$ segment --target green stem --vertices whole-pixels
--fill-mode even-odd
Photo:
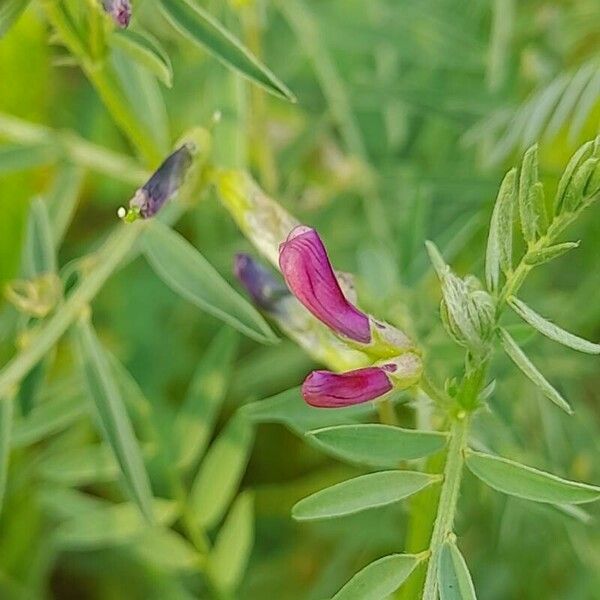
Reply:
[[[464,451],[467,442],[469,422],[469,416],[464,414],[453,423],[444,472],[444,478],[437,513],[430,544],[430,554],[422,597],[423,600],[437,600],[437,569],[441,548],[447,537],[452,531],[455,517],[464,461]]]
[[[80,284],[59,309],[41,328],[25,349],[9,362],[0,372],[0,397],[13,387],[18,385],[21,380],[43,357],[53,346],[85,309],[106,281],[130,252],[143,227],[143,223],[139,222],[131,225],[121,225],[108,239],[98,253],[95,268]]]
[[[76,164],[111,176],[122,181],[136,185],[140,185],[150,176],[150,172],[140,166],[140,164],[129,156],[112,151],[91,142],[70,131],[56,130],[42,125],[29,122],[0,112],[0,134],[3,138],[22,145],[52,145],[60,148],[64,157],[68,160]]]

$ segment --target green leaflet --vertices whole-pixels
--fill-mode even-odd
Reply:
[[[291,101],[295,101],[295,97],[285,85],[243,45],[240,41],[211,15],[196,3],[192,4],[189,0],[159,0],[160,6],[164,15],[177,30],[191,41],[208,51],[227,66],[236,70],[255,83],[263,87],[272,94]]]
[[[514,167],[505,176],[501,184],[491,219],[487,245],[485,269],[487,286],[491,290],[497,289],[499,284],[500,269],[506,274],[512,270],[513,209],[516,201],[517,191],[517,171]]]
[[[32,200],[29,214],[27,236],[22,258],[24,277],[31,278],[44,273],[52,273],[56,271],[57,267],[54,238],[50,219],[46,203],[40,199]]]
[[[466,457],[466,463],[471,472],[489,486],[501,492],[536,502],[577,504],[595,501],[600,498],[600,487],[567,480],[546,472],[500,457],[468,450]]]
[[[135,505],[131,503],[110,504],[102,500],[102,504],[96,507],[79,511],[62,523],[55,532],[55,539],[62,548],[86,550],[103,548],[125,543],[133,540],[150,529],[148,523],[143,519]],[[153,499],[151,509],[156,518],[157,523],[161,525],[170,525],[178,515],[178,508],[175,502],[165,500]]]
[[[539,217],[537,213],[531,189],[538,181],[538,172],[537,143],[527,150],[523,158],[519,182],[519,188],[518,195],[520,219],[522,232],[526,242],[530,243],[535,241],[539,229],[538,222]]]
[[[568,190],[570,186],[575,173],[583,161],[591,155],[594,147],[594,142],[590,141],[582,145],[574,154],[567,165],[559,182],[554,202],[554,213],[558,215],[562,212]]]
[[[189,387],[183,403],[178,413],[175,425],[177,433],[178,459],[186,468],[192,465],[203,453],[208,443],[231,380],[230,374],[236,356],[239,339],[235,331],[225,326],[215,337],[200,361]]]
[[[0,397],[0,511],[1,513],[6,487],[11,446],[11,434],[13,426],[14,403],[15,401],[14,394],[10,393]]]
[[[60,484],[70,486],[82,486],[100,482],[113,481],[117,479],[119,474],[119,466],[110,447],[104,445],[94,444],[95,445],[84,446],[74,453],[70,448],[52,453],[40,461],[38,471],[44,479]]]
[[[180,534],[170,529],[154,527],[145,529],[131,544],[131,549],[143,560],[155,567],[169,571],[197,571],[201,562],[200,556],[193,546]]]
[[[472,580],[465,561],[457,546],[452,541],[448,541],[443,544],[439,558],[438,571],[438,583],[440,600],[476,600],[476,595]]]
[[[379,600],[387,597],[399,588],[401,584],[405,581],[422,559],[422,556],[406,554],[393,554],[379,559],[369,564],[357,573],[333,596],[332,600]]]
[[[447,439],[444,433],[412,430],[380,424],[352,424],[327,427],[311,431],[307,433],[308,438],[316,442],[319,447],[336,457],[352,462],[378,467],[396,467],[400,461],[424,457],[439,451],[445,446]]]
[[[513,296],[508,301],[513,310],[526,322],[538,331],[547,337],[563,345],[582,352],[592,354],[600,354],[600,345],[588,341],[566,331],[543,317],[537,313],[520,300]]]
[[[122,50],[135,62],[146,68],[151,72],[168,87],[172,87],[173,72],[170,59],[166,51],[155,37],[146,32],[136,31],[129,29],[120,29],[114,31],[110,39],[111,43]]]
[[[438,481],[440,476],[410,471],[382,471],[361,476],[342,482],[320,491],[298,502],[292,509],[292,516],[297,520],[309,520],[335,518],[394,503],[413,494]]]
[[[504,350],[507,354],[531,382],[535,384],[546,397],[569,414],[573,413],[572,408],[562,396],[545,378],[537,369],[505,329],[500,328],[499,332]]]
[[[570,250],[578,247],[580,242],[565,242],[559,244],[553,245],[540,250],[529,251],[524,258],[524,262],[529,265],[539,265],[552,260],[561,256]]]
[[[274,396],[247,404],[240,409],[251,421],[261,423],[282,423],[296,433],[303,434],[312,429],[333,425],[354,423],[360,417],[373,412],[374,407],[368,403],[356,406],[340,408],[335,410],[325,410],[312,407],[305,403],[301,396],[300,388],[296,387],[280,393]]]
[[[19,17],[29,4],[31,0],[6,0],[1,7],[0,5],[0,39],[4,35],[13,24]]]
[[[85,401],[78,390],[69,389],[59,386],[54,386],[55,392],[51,398],[46,399],[35,406],[26,417],[15,423],[12,438],[12,446],[18,448],[33,444],[65,429],[70,425],[87,414]]]
[[[254,520],[253,497],[251,492],[243,492],[236,499],[223,525],[220,529],[214,545],[208,558],[208,571],[214,584],[220,590],[226,594],[233,594],[238,587],[245,572],[252,548],[254,539]]]
[[[278,340],[258,311],[235,291],[192,245],[169,227],[156,220],[152,220],[143,235],[143,246],[145,255],[158,276],[177,293],[205,311],[222,320],[251,338],[264,343],[272,343]]]
[[[76,209],[84,177],[83,169],[78,166],[70,164],[64,164],[60,169],[55,177],[50,190],[47,194],[48,204],[48,210],[53,237],[55,246],[58,249],[70,224]]]
[[[193,516],[194,522],[203,529],[209,529],[216,525],[222,518],[235,494],[248,462],[254,436],[253,427],[242,414],[238,413],[229,422],[223,431],[211,446],[204,459],[193,482],[189,500],[189,508]]]
[[[105,439],[112,449],[119,465],[125,483],[131,496],[146,519],[152,522],[152,493],[149,480],[145,468],[142,455],[116,382],[105,354],[90,323],[82,320],[76,325],[76,335],[85,377],[91,398],[95,407]]]

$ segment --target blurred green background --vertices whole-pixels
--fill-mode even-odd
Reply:
[[[597,134],[600,115],[600,4],[595,0],[554,2],[537,0],[241,0],[198,2],[238,36],[298,97],[294,104],[264,92],[185,39],[162,17],[154,0],[134,0],[131,29],[151,32],[165,48],[173,64],[173,87],[165,87],[145,68],[120,56],[131,109],[146,121],[163,155],[188,128],[208,124],[217,109],[223,116],[213,129],[215,165],[248,169],[264,189],[300,219],[321,231],[337,268],[356,273],[361,302],[370,311],[413,332],[419,340],[439,381],[458,373],[462,356],[444,333],[438,317],[439,288],[424,251],[424,240],[433,239],[458,273],[482,273],[487,226],[501,177],[531,143],[539,141],[541,177],[552,190],[574,149]],[[303,441],[294,414],[276,417],[286,423],[260,423],[220,514],[205,529],[209,544],[216,540],[231,500],[250,510],[232,545],[244,556],[223,559],[221,569],[237,559],[240,573],[232,587],[223,573],[211,576],[196,565],[178,521],[170,529],[175,538],[151,537],[125,515],[98,518],[96,537],[84,528],[93,503],[126,500],[90,415],[68,334],[19,393],[0,532],[0,598],[80,599],[161,598],[321,599],[330,596],[359,568],[384,553],[401,550],[406,526],[406,505],[317,525],[292,522],[289,509],[301,496],[360,471],[332,460]],[[96,248],[116,223],[115,210],[129,199],[140,182],[133,169],[151,168],[129,143],[78,64],[51,32],[43,3],[33,0],[0,42],[0,284],[18,278],[30,204],[36,196],[59,205],[67,196],[78,201],[57,256],[61,267]],[[225,325],[173,294],[139,257],[110,278],[92,303],[94,326],[103,345],[137,381],[160,437],[174,438],[174,417],[191,393],[200,405],[212,393],[221,406],[211,436],[217,439],[239,407],[297,386],[314,364],[289,340],[267,347],[223,330]],[[600,528],[592,517],[568,515],[498,495],[467,475],[463,486],[457,530],[481,600],[600,599]],[[477,436],[482,446],[562,475],[596,483],[600,481],[600,373],[596,356],[578,355],[522,330],[516,318],[507,321],[532,358],[576,407],[575,417],[560,414],[501,356],[492,366],[497,385],[488,410],[477,417]],[[600,207],[594,206],[568,235],[582,247],[535,273],[522,293],[540,312],[588,339],[600,340]],[[232,284],[232,255],[251,249],[209,190],[176,227]],[[6,364],[36,327],[5,300],[0,300],[0,360]],[[129,158],[110,174],[88,167],[66,149],[65,139],[82,139]],[[51,144],[33,142],[6,124],[13,117],[60,132]],[[217,381],[190,393],[188,386],[201,369]],[[206,480],[217,492],[228,464],[224,458]],[[403,423],[413,425],[412,412],[399,408]]]

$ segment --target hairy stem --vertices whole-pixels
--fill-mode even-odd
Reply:
[[[430,554],[422,597],[423,600],[437,600],[437,569],[441,548],[448,535],[452,532],[461,482],[464,460],[464,450],[466,446],[469,423],[469,416],[463,413],[461,418],[457,418],[453,423],[444,472],[444,479],[440,496],[437,513],[430,544]]]

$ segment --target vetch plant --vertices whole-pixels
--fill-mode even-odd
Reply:
[[[294,221],[259,193],[244,196],[244,189],[253,186],[230,174],[220,175],[221,193],[225,204],[260,252],[271,258],[274,244],[279,246],[279,267],[290,291],[306,310],[335,334],[344,345],[361,352],[370,365],[346,372],[313,371],[302,384],[301,395],[310,406],[333,409],[385,398],[391,391],[421,387],[440,413],[441,432],[407,430],[387,424],[340,425],[306,432],[322,449],[343,460],[370,466],[376,471],[326,488],[300,501],[293,509],[293,517],[302,520],[331,519],[397,502],[429,486],[439,486],[439,497],[429,514],[419,516],[430,532],[428,545],[415,554],[393,555],[376,561],[361,570],[335,595],[335,599],[384,598],[395,591],[421,563],[426,565],[424,576],[415,593],[425,600],[455,598],[474,599],[475,591],[466,562],[457,546],[454,524],[460,501],[461,481],[465,467],[492,489],[527,500],[565,506],[600,500],[600,487],[564,479],[506,458],[474,449],[471,430],[472,419],[485,407],[494,382],[489,379],[490,361],[499,346],[541,393],[571,415],[572,407],[536,367],[503,325],[503,312],[510,307],[529,326],[558,343],[583,352],[600,354],[600,345],[579,338],[542,317],[517,297],[529,272],[578,246],[575,242],[561,242],[559,236],[600,194],[600,137],[577,150],[560,180],[553,204],[547,204],[538,172],[537,145],[526,151],[520,168],[509,170],[501,185],[489,228],[485,265],[486,289],[476,276],[458,277],[431,241],[426,246],[442,289],[440,316],[448,335],[465,350],[464,373],[442,386],[432,383],[418,348],[405,334],[361,311],[343,290],[349,277],[334,273],[322,241],[315,229],[296,225],[286,234],[281,224]],[[284,311],[273,308],[290,299],[271,275],[246,256],[240,269],[239,258],[235,270],[257,305],[284,325],[289,317]],[[438,473],[381,469],[403,460],[422,458],[445,447],[444,467]],[[517,220],[525,248],[518,254],[512,225]]]
[[[2,0],[0,7],[0,166],[0,598],[261,599],[403,600],[593,598],[600,586],[599,532],[591,504],[600,497],[598,462],[597,356],[586,359],[569,350],[598,355],[597,333],[597,218],[579,218],[600,194],[600,140],[596,138],[600,81],[592,16],[598,0],[579,0],[576,8],[501,1],[471,2],[460,12],[449,2],[273,0]],[[540,167],[535,144],[496,188],[511,152],[543,140]],[[564,234],[578,220],[573,242]]]

